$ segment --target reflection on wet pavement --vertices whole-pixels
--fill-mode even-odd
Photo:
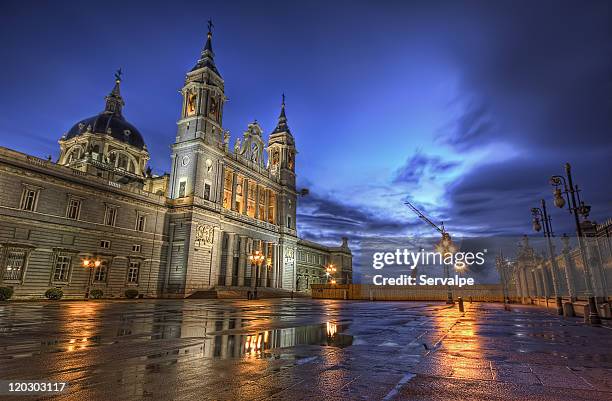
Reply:
[[[258,399],[281,400],[321,399],[329,400],[453,399],[612,399],[612,330],[607,327],[586,327],[577,319],[563,319],[536,308],[521,306],[508,313],[495,304],[468,304],[464,315],[444,304],[411,302],[364,302],[287,299],[283,300],[160,300],[41,303],[35,302],[15,302],[0,304],[0,379],[66,381],[70,383],[68,391],[55,399],[86,400],[108,399],[117,400],[209,400]]]

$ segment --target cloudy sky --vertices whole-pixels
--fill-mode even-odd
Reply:
[[[204,41],[209,16],[215,23],[213,46],[228,98],[223,122],[236,138],[256,118],[268,133],[274,128],[282,92],[287,94],[287,116],[298,145],[298,185],[309,188],[310,195],[300,200],[298,221],[301,237],[335,244],[345,234],[353,244],[366,237],[432,234],[402,203],[408,198],[457,235],[500,235],[530,233],[530,209],[542,198],[552,201],[548,177],[563,173],[563,163],[570,162],[585,201],[593,206],[591,219],[601,221],[612,216],[612,193],[610,186],[612,143],[612,13],[609,2],[515,2],[390,2],[203,2],[56,2],[4,1],[0,7],[0,33],[4,39],[0,98],[0,145],[37,155],[58,155],[57,139],[76,122],[103,109],[103,98],[112,88],[114,70],[120,66],[124,72],[125,116],[144,134],[156,173],[170,170],[169,146],[174,138],[181,100],[178,92],[186,72],[194,65]],[[571,233],[571,215],[556,209],[552,212],[554,231]]]

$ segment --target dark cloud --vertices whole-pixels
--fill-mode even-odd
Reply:
[[[571,233],[575,230],[568,211],[555,209],[552,204],[552,188],[549,182],[550,175],[564,174],[563,166],[556,157],[536,154],[531,157],[527,155],[502,162],[493,162],[477,167],[447,188],[447,197],[449,204],[448,215],[452,217],[446,222],[449,229],[477,235],[516,235],[531,232],[531,220],[530,209],[540,205],[540,199],[545,199],[548,205],[549,212],[553,218],[553,228],[559,234],[563,232]],[[581,186],[583,199],[593,206],[591,218],[596,221],[603,221],[612,214],[612,193],[607,189],[600,187],[602,180],[599,176],[593,177],[592,171],[599,171],[599,167],[607,161],[603,156],[578,161],[573,167],[573,175],[576,182]]]
[[[394,183],[415,184],[420,183],[423,179],[434,178],[439,174],[448,172],[459,165],[459,163],[451,161],[444,161],[440,156],[429,156],[418,150],[412,156],[407,159],[406,163],[395,172]]]
[[[499,138],[496,135],[494,124],[485,104],[472,100],[466,105],[456,104],[455,107],[463,107],[462,112],[457,119],[448,123],[445,127],[440,130],[436,139],[438,142],[449,145],[459,151],[467,151],[487,144]]]
[[[337,196],[326,196],[313,192],[305,197],[300,199],[298,210],[298,223],[300,235],[307,239],[335,243],[343,236],[356,240],[366,237],[390,235],[407,232],[411,223],[393,217],[385,210],[375,210],[342,202]]]

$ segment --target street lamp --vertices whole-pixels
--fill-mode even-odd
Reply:
[[[83,267],[89,269],[89,274],[88,283],[86,291],[86,299],[88,299],[89,298],[92,279],[92,274],[94,269],[99,267],[101,265],[101,261],[98,259],[94,260],[85,258],[82,263]]]
[[[533,218],[533,227],[534,231],[538,232],[543,228],[540,222],[544,223],[544,230],[543,234],[547,241],[548,248],[551,265],[551,273],[553,284],[554,295],[555,295],[557,311],[558,315],[563,315],[563,309],[562,300],[559,289],[559,284],[557,274],[558,269],[554,253],[554,249],[551,238],[553,236],[551,219],[547,212],[545,200],[541,199],[541,208],[532,208],[531,211]]]
[[[589,309],[588,317],[585,315],[585,322],[591,324],[602,324],[598,313],[592,286],[592,274],[590,265],[587,258],[583,241],[583,234],[579,219],[580,214],[586,219],[590,212],[590,207],[580,200],[579,191],[578,186],[573,184],[571,172],[571,165],[566,162],[565,167],[567,181],[565,176],[555,175],[551,177],[550,182],[554,187],[553,193],[555,206],[562,209],[566,203],[563,194],[566,197],[570,214],[574,215],[578,243],[585,272],[586,296],[588,297]]]
[[[336,281],[334,277],[334,273],[336,272],[336,267],[332,264],[330,263],[326,268],[325,270],[327,278],[327,281],[332,284],[336,284]]]
[[[445,258],[447,254],[454,254],[458,248],[454,245],[450,236],[447,232],[443,232],[441,240],[435,245],[435,250],[442,255],[443,259]],[[451,286],[447,284],[447,299],[447,304],[454,304],[453,295]],[[444,270],[447,283],[449,282],[450,272],[449,264],[443,263]]]
[[[266,258],[261,251],[255,249],[249,257],[251,264],[256,266],[255,274],[255,284],[254,299],[257,299],[257,289],[259,278],[259,271],[262,265]]]

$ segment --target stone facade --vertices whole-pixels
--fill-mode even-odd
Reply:
[[[325,284],[329,282],[333,279],[338,284],[348,284],[352,283],[352,255],[348,245],[348,239],[343,237],[341,246],[337,247],[330,247],[302,239],[298,240],[297,261],[297,269],[296,290],[309,292],[313,284]],[[326,270],[330,267],[335,269],[332,273]]]
[[[124,101],[120,93],[120,71],[102,113],[78,122],[60,140],[60,156],[56,163],[0,147],[0,285],[13,287],[16,298],[41,298],[47,288],[61,287],[67,297],[82,298],[92,289],[101,289],[107,297],[122,297],[126,288],[136,288],[142,296],[184,297],[199,291],[222,287],[251,288],[256,286],[291,291],[309,289],[298,277],[320,277],[319,267],[307,268],[295,259],[300,249],[314,249],[323,262],[340,266],[339,277],[349,283],[352,275],[352,256],[345,239],[340,247],[334,248],[299,240],[296,229],[296,209],[300,192],[296,189],[295,160],[297,152],[294,138],[287,124],[284,95],[277,125],[265,142],[263,130],[256,121],[252,122],[230,150],[230,133],[223,128],[224,82],[214,63],[210,31],[201,56],[187,76],[182,91],[183,103],[172,152],[172,166],[170,175],[154,176],[147,166],[149,155],[143,138],[136,128],[127,122],[122,113]],[[257,252],[264,257],[260,266],[250,263],[249,257]]]

